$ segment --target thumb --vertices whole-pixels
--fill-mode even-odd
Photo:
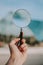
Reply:
[[[14,40],[10,42],[12,43],[9,44],[10,53],[13,54],[17,54],[19,51],[18,47],[15,45],[15,41]]]

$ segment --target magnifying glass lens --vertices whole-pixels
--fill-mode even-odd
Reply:
[[[20,9],[16,11],[13,16],[13,22],[19,27],[27,27],[25,26],[29,25],[31,19],[30,16],[29,12],[27,12],[27,11],[23,9]]]

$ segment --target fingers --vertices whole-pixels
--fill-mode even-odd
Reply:
[[[17,41],[18,42],[20,39],[21,38],[16,38],[14,39],[13,39],[9,45],[10,52],[12,53],[15,49],[15,48],[18,49],[14,46],[17,46],[15,45]]]
[[[11,46],[16,44],[20,39],[21,38],[16,38],[14,39],[13,39],[9,45]],[[22,39],[22,43],[24,44],[25,43],[25,39]]]
[[[22,53],[27,52],[28,48],[27,44],[25,43],[21,45],[20,48],[19,48]]]
[[[21,47],[24,51],[26,51],[28,47],[26,43],[24,44],[22,44]]]
[[[23,45],[26,41],[25,39],[22,39],[22,40]]]
[[[11,48],[11,50],[15,50],[12,48],[16,46],[17,47],[15,44],[20,40],[20,38],[17,38],[13,39],[9,45],[9,48]],[[27,48],[27,44],[25,44],[25,39],[22,39],[22,43],[23,43],[20,47],[19,49],[25,51],[26,51]]]
[[[21,38],[16,38],[12,40],[10,44],[10,46],[11,46],[17,43],[20,39]]]

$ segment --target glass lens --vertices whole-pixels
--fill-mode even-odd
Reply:
[[[22,27],[27,27],[25,26],[29,25],[31,18],[29,12],[27,12],[27,11],[23,9],[18,9],[20,10],[16,10],[13,16],[13,21],[17,26]]]

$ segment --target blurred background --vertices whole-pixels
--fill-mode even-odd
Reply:
[[[26,9],[28,12],[29,10],[29,12],[31,15],[31,22],[27,27],[23,28],[23,30],[24,36],[23,36],[26,40],[26,44],[27,42],[28,46],[36,46],[41,47],[39,46],[43,47],[43,0],[17,0],[19,1],[15,0],[0,0],[0,47],[3,46],[4,42],[5,44],[10,42],[13,38],[18,37],[20,33],[20,28],[19,28],[14,24],[12,22],[12,16],[13,16],[15,11],[18,9]]]

